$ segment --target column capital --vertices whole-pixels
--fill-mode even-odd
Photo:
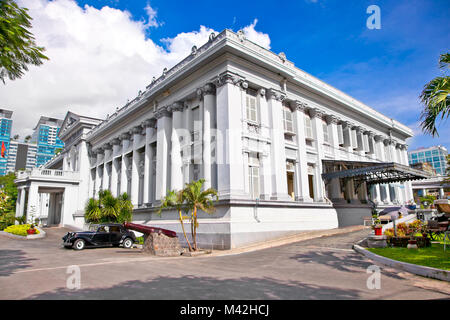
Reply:
[[[201,89],[203,93],[203,95],[215,95],[216,93],[216,86],[212,83],[206,83]]]
[[[269,88],[267,92],[269,99],[272,99],[278,101],[282,101],[286,98],[286,94],[285,93],[273,88]]]
[[[112,145],[119,145],[120,143],[120,139],[118,138],[113,138],[111,142]]]
[[[311,117],[314,118],[322,118],[324,116],[324,112],[318,108],[309,108],[308,110]]]
[[[381,135],[376,135],[378,134],[374,135],[374,138],[376,142],[382,141],[383,140],[383,136]]]
[[[257,92],[258,92],[258,95],[262,95],[260,96],[264,97],[266,96],[266,89],[264,88],[259,88]]]
[[[131,129],[132,134],[134,135],[138,134],[142,134],[142,126],[140,125],[138,126],[136,126]]]
[[[105,143],[101,148],[104,150],[110,150],[112,149],[112,145],[109,143]]]
[[[130,134],[127,132],[123,132],[125,133],[120,134],[120,140],[122,141],[131,139],[130,138]]]
[[[351,129],[352,127],[353,129],[354,125],[352,122],[346,120],[342,120],[344,121],[341,121],[341,123],[343,127],[347,128],[347,127]]]
[[[339,122],[339,118],[337,116],[328,114],[326,116],[325,114],[325,119],[328,125],[329,124],[337,124]]]
[[[235,73],[228,71],[226,71],[218,75],[214,82],[215,82],[216,87],[220,87],[226,84],[230,84],[237,85],[245,79],[241,76]]]
[[[178,112],[183,111],[184,107],[184,103],[181,101],[177,101],[172,104],[172,105],[168,107],[168,111],[174,112]]]
[[[306,102],[298,101],[300,100],[290,101],[291,108],[295,109],[293,110],[298,110],[302,112],[305,112],[308,107],[308,104]]]
[[[142,122],[141,126],[144,128],[150,127],[151,128],[155,128],[156,124],[156,119],[154,118],[150,118],[152,119],[147,119]]]
[[[171,115],[170,111],[167,106],[163,106],[165,107],[162,107],[157,110],[156,111],[154,115],[156,119],[159,119],[163,117],[170,117]]]

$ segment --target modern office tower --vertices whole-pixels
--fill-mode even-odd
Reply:
[[[17,170],[31,169],[36,166],[36,159],[37,145],[31,143],[19,142],[11,140],[10,142],[7,163],[6,173],[19,171]]]
[[[445,175],[447,166],[447,156],[448,152],[446,148],[440,145],[436,146],[425,148],[419,148],[415,150],[408,151],[408,160],[410,165],[427,162],[430,163],[435,170],[437,175]]]
[[[63,120],[42,116],[41,117],[35,128],[32,136],[31,143],[37,144],[36,163],[35,167],[40,167],[49,161],[56,154],[58,150],[62,150],[64,147],[64,143],[58,138],[58,134],[63,121]]]
[[[0,109],[0,150],[2,150],[0,156],[0,176],[5,175],[6,173],[8,154],[11,135],[12,121],[12,117],[13,111],[2,109]],[[4,150],[3,148],[4,145]]]

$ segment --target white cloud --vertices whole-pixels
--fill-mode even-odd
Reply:
[[[6,85],[0,84],[0,108],[13,110],[13,133],[19,133],[23,137],[31,132],[41,115],[63,118],[68,110],[90,116],[103,118],[134,97],[150,83],[153,76],[159,77],[165,67],[170,68],[189,54],[193,45],[200,46],[207,42],[209,34],[215,30],[201,25],[198,31],[184,32],[172,38],[162,39],[164,46],[147,37],[146,32],[149,27],[162,25],[157,20],[156,11],[148,4],[145,8],[148,15],[148,21],[136,21],[129,12],[105,6],[100,9],[89,6],[81,7],[73,0],[19,0],[20,6],[29,8],[33,26],[32,31],[38,44],[46,48],[45,54],[51,59],[39,67],[31,66],[22,78],[14,81],[7,81]],[[247,29],[249,39],[253,41],[261,41],[266,48],[270,43],[268,36],[255,31],[256,20]]]
[[[148,27],[157,27],[162,25],[162,23],[158,22],[156,18],[157,14],[157,11],[149,5],[151,4],[149,3],[148,2],[146,6],[144,9],[146,12],[148,16],[148,21],[146,25]]]
[[[270,43],[271,43],[269,35],[255,30],[255,27],[258,21],[257,19],[254,19],[253,23],[243,28],[243,31],[247,39],[258,44],[263,47],[267,49],[270,49]]]

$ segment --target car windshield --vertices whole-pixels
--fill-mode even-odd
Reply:
[[[94,232],[98,230],[99,226],[100,225],[93,224],[91,226],[90,224],[88,231],[94,231]]]
[[[98,232],[109,232],[109,226],[100,226],[97,231]]]

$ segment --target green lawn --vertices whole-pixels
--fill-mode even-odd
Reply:
[[[447,249],[445,252],[442,244],[433,243],[431,247],[416,249],[418,250],[403,248],[373,248],[367,249],[374,253],[391,259],[414,264],[447,270],[450,270],[450,245],[447,243]]]

